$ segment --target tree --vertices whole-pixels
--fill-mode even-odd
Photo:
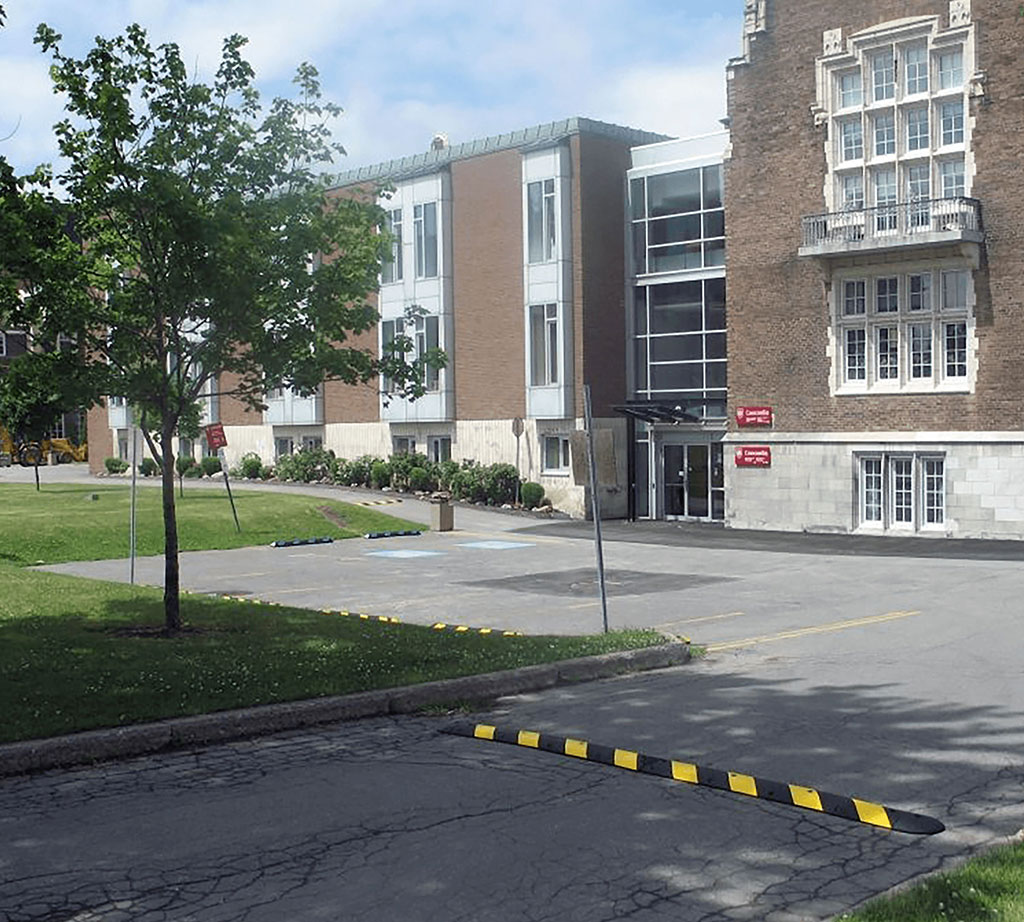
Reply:
[[[83,60],[62,54],[60,34],[41,24],[35,41],[54,58],[51,73],[69,116],[55,127],[59,148],[68,165],[61,177],[80,247],[73,261],[85,298],[58,289],[51,275],[32,266],[29,296],[14,307],[21,319],[48,333],[75,331],[84,377],[138,409],[144,436],[162,468],[165,557],[164,606],[167,633],[180,631],[178,549],[174,487],[174,436],[213,381],[230,372],[231,394],[257,410],[270,387],[287,386],[308,394],[326,379],[365,384],[383,373],[411,398],[422,393],[422,361],[406,362],[411,343],[405,341],[382,358],[350,343],[351,336],[372,329],[379,318],[367,295],[376,290],[381,261],[389,243],[374,195],[358,200],[328,196],[330,181],[322,172],[342,148],[331,141],[328,121],[341,110],[322,101],[316,69],[305,63],[297,69],[297,100],[275,99],[265,113],[253,84],[254,72],[240,54],[246,40],[236,34],[225,40],[220,64],[211,85],[190,79],[176,44],[151,47],[144,29],[134,24],[115,39],[100,38]],[[426,362],[439,365],[444,359],[432,354]]]
[[[74,356],[66,352],[53,350],[45,352],[33,351],[13,360],[4,374],[0,376],[0,422],[17,442],[37,444],[34,459],[36,488],[40,489],[39,466],[42,456],[41,444],[69,407],[78,407],[88,398],[89,385],[81,376],[85,369]]]

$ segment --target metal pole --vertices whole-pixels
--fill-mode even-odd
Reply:
[[[220,449],[219,454],[223,476],[232,510],[237,532],[241,532],[239,521],[229,482],[226,455],[223,449]]]
[[[587,435],[587,447],[592,513],[594,522],[595,544],[604,633],[608,633],[609,629],[608,623],[607,600],[601,528],[600,507],[597,478],[592,419],[590,385],[584,385],[585,426]]]
[[[515,497],[515,503],[517,506],[520,502],[520,482],[521,478],[520,473],[520,434],[516,434],[516,462],[515,464],[517,476],[516,480]]]
[[[131,483],[130,514],[130,584],[135,584],[136,534],[136,501],[137,479],[137,428],[133,425],[130,430],[132,440],[131,453],[131,466],[132,470]]]

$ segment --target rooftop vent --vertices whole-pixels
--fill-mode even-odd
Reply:
[[[436,133],[433,137],[430,143],[430,149],[433,151],[438,151],[446,149],[449,147],[449,140],[447,135],[443,133]]]

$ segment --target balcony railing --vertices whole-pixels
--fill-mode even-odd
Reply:
[[[922,245],[952,241],[982,242],[982,231],[980,201],[972,198],[924,199],[803,217],[801,255],[821,255],[852,250]]]

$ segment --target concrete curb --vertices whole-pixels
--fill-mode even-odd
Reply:
[[[259,706],[118,728],[82,732],[63,736],[0,745],[0,777],[82,765],[240,739],[333,722],[413,712],[427,706],[488,699],[542,690],[561,685],[686,664],[691,658],[689,643],[669,643],[651,647],[524,667],[518,669],[367,692]]]

